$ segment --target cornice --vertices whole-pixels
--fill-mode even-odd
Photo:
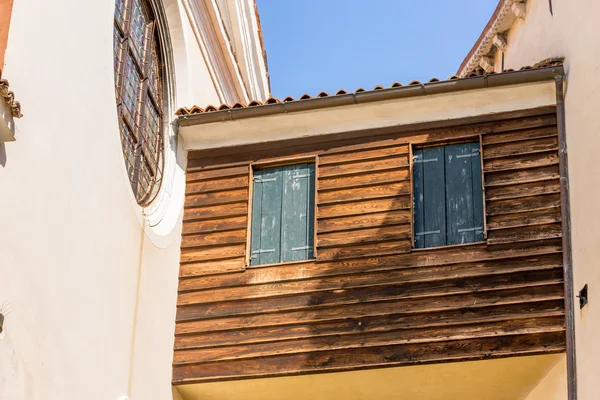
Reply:
[[[3,99],[8,108],[11,110],[11,115],[15,118],[21,118],[22,116],[21,111],[21,107],[20,102],[16,101],[15,97],[13,92],[9,90],[9,82],[5,79],[0,79],[0,95]]]

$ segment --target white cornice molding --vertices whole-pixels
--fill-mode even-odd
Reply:
[[[503,0],[503,3],[489,29],[484,34],[483,38],[477,47],[473,52],[469,60],[457,74],[461,77],[467,76],[474,70],[481,65],[482,57],[488,56],[495,45],[494,40],[498,33],[503,33],[509,30],[518,18],[525,18],[526,0]]]
[[[215,88],[222,104],[249,103],[249,98],[240,73],[217,5],[214,0],[181,0],[201,51],[204,57]]]

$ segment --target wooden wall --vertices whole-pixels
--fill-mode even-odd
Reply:
[[[367,368],[557,352],[565,350],[563,276],[561,246],[559,165],[555,109],[547,108],[497,115],[494,120],[449,128],[374,136],[340,135],[327,142],[318,139],[232,149],[191,153],[189,159],[183,232],[173,375],[174,384]],[[487,238],[485,243],[412,250],[410,146],[478,138],[482,140]],[[246,266],[250,163],[311,156],[317,156],[317,260],[270,266]]]

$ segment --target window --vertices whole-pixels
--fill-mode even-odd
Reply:
[[[164,73],[158,27],[151,5],[146,0],[116,0],[114,23],[114,69],[117,103],[122,146],[128,174],[136,199],[140,205],[147,205],[154,199],[160,186],[163,166],[163,81]]]
[[[415,149],[413,165],[414,193],[414,227],[415,247],[420,248],[476,242],[484,240],[483,225],[483,203],[481,162],[479,142],[473,142]]]
[[[315,165],[311,163],[254,170],[251,223],[251,265],[267,264],[310,259],[314,258],[314,207],[315,185]]]

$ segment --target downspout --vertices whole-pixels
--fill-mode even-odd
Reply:
[[[562,228],[562,239],[565,299],[566,335],[567,370],[568,392],[568,400],[577,400],[577,378],[575,328],[574,291],[572,252],[570,207],[570,199],[568,175],[568,160],[564,95],[564,75],[562,72],[555,76],[556,91],[557,121],[559,148],[560,182],[561,190]]]

